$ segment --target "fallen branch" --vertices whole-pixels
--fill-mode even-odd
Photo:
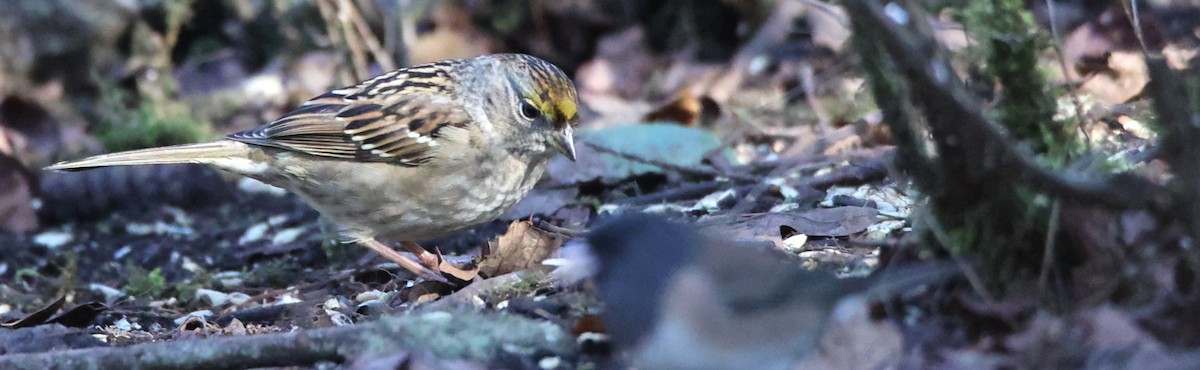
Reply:
[[[223,337],[143,344],[125,347],[100,347],[38,353],[25,353],[0,356],[0,369],[234,369],[268,367],[308,366],[323,361],[347,363],[361,356],[401,352],[428,352],[440,358],[458,358],[485,363],[509,352],[540,351],[563,354],[571,350],[573,343],[566,334],[556,327],[533,319],[512,315],[482,313],[468,310],[436,311],[385,317],[378,321],[346,326],[247,336]],[[436,343],[427,340],[431,337],[438,337]]]
[[[733,184],[723,181],[710,181],[706,182],[685,184],[661,191],[627,198],[616,201],[620,204],[639,205],[652,204],[684,200],[697,199],[714,192],[725,186]]]

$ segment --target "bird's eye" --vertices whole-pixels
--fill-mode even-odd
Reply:
[[[541,111],[537,109],[534,105],[527,101],[523,101],[520,108],[522,116],[527,119],[532,120],[537,118],[541,116]]]

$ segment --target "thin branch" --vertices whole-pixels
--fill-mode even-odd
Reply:
[[[728,184],[728,182],[720,181],[707,181],[709,182],[694,183],[679,185],[666,190],[632,197],[619,200],[616,203],[631,205],[642,205],[693,199],[697,199],[705,195],[713,193]]]
[[[1123,9],[1133,28],[1134,33],[1139,43],[1143,56],[1148,58],[1150,54],[1143,33],[1140,21],[1140,17],[1138,4],[1136,0],[1123,0]]]
[[[1049,277],[1049,273],[1052,266],[1057,243],[1056,242],[1059,234],[1061,202],[1060,200],[1054,200],[1051,210],[1048,230],[1046,234],[1046,239],[1043,251],[1043,257],[1042,264],[1039,275],[1039,289],[1044,291]]]
[[[359,39],[355,34],[355,29],[351,17],[350,8],[354,7],[345,0],[325,0],[331,2],[336,1],[338,2],[331,4],[336,7],[336,18],[341,27],[341,33],[349,50],[351,61],[355,71],[355,76],[357,80],[367,80],[370,76],[369,66],[366,58],[364,49]]]
[[[350,60],[349,51],[344,47],[345,43],[343,34],[338,26],[337,13],[331,1],[327,0],[317,0],[315,3],[321,15],[325,27],[325,31],[330,43],[330,47],[336,50],[344,62]],[[339,85],[346,85],[351,84],[358,80],[357,76],[349,75],[345,69],[338,68],[339,74]]]
[[[375,34],[371,31],[367,22],[358,9],[356,5],[349,0],[339,0],[340,7],[346,11],[346,15],[357,32],[357,36],[362,40],[370,51],[375,60],[383,70],[388,71],[396,69],[397,65],[392,56],[381,44]]]
[[[994,301],[995,299],[987,290],[982,278],[978,272],[958,253],[950,248],[957,244],[945,231],[936,218],[927,207],[922,207],[917,211],[919,215],[915,220],[922,222],[927,226],[934,237],[946,250],[948,254],[958,267],[974,291],[981,297],[988,301]]]

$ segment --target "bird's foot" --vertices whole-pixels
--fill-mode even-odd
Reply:
[[[405,241],[401,243],[404,248],[415,255],[421,260],[423,265],[434,271],[447,275],[464,282],[469,282],[478,276],[478,268],[471,266],[460,266],[445,259],[439,249],[435,255],[414,242],[409,241]]]
[[[427,280],[449,283],[449,281],[437,271],[431,269],[401,254],[374,238],[358,240],[358,243],[371,250],[396,263],[401,267],[412,272],[418,276]]]

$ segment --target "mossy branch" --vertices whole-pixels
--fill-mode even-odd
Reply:
[[[912,173],[918,186],[929,195],[934,215],[953,245],[941,245],[954,253],[968,253],[983,259],[987,277],[993,287],[1001,287],[1015,278],[1036,276],[1047,238],[1059,238],[1045,230],[1047,223],[1036,222],[1037,208],[1050,204],[1044,198],[1122,209],[1158,208],[1164,202],[1163,188],[1131,175],[1085,174],[1061,174],[1039,165],[1032,153],[1021,148],[1003,127],[986,117],[982,106],[957,77],[937,47],[921,15],[908,12],[906,21],[898,22],[886,14],[876,1],[859,0],[846,3],[861,55],[872,56],[864,62],[874,93],[893,132],[897,134],[904,167]],[[1013,115],[1014,125],[1048,125],[1053,123],[1042,97],[1028,100],[1011,97]],[[1036,72],[1011,70],[1005,67],[1006,79],[1015,85],[1037,84]],[[914,116],[923,118],[935,151],[932,155],[920,153],[927,143],[916,136]],[[1032,69],[1031,59],[1012,63]],[[1036,88],[1032,86],[1005,86],[1006,89]],[[918,108],[923,115],[916,115],[910,105]],[[1043,86],[1036,86],[1037,91],[1044,95]]]
[[[386,317],[378,321],[354,325],[279,333],[151,343],[124,347],[107,347],[6,355],[0,356],[0,369],[231,369],[273,367],[308,366],[325,361],[345,364],[360,357],[408,353],[428,353],[440,358],[454,358],[487,363],[512,352],[547,350],[548,354],[567,355],[574,344],[566,333],[549,323],[512,315],[480,313],[468,310],[438,311]]]

